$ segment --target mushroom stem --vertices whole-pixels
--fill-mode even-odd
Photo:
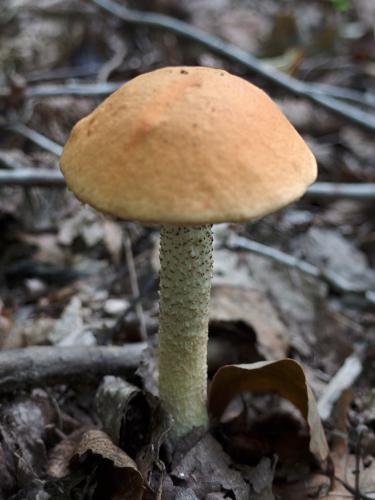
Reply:
[[[161,229],[160,259],[161,263],[160,284],[160,315],[159,338],[160,349],[159,362],[159,386],[161,399],[166,408],[175,419],[174,433],[176,437],[183,436],[195,427],[206,427],[208,421],[206,405],[207,381],[207,354],[209,303],[212,274],[212,245],[213,239],[210,225],[196,226],[176,226],[164,225]]]

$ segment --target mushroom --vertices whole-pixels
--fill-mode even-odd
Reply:
[[[213,260],[211,227],[213,223],[246,221],[266,215],[299,198],[316,176],[316,162],[307,145],[273,102],[262,90],[242,79],[219,69],[200,67],[167,67],[138,76],[121,87],[88,116],[76,124],[63,151],[61,167],[68,186],[79,199],[106,213],[129,220],[161,225],[160,317],[159,336],[159,389],[161,400],[175,420],[174,435],[180,438],[195,427],[207,426],[206,392],[207,388],[207,352],[209,304]]]

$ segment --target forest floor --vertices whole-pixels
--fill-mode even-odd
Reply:
[[[374,34],[375,2],[371,0],[292,1],[260,0],[141,0],[116,3],[139,12],[129,20],[129,11],[114,10],[110,0],[0,0],[0,499],[98,499],[270,499],[301,500],[309,498],[375,499],[375,247],[374,190],[375,41]],[[209,380],[223,365],[269,361],[270,393],[238,395],[217,376],[211,393],[223,392],[231,403],[223,414],[212,399],[212,434],[190,436],[173,451],[167,437],[171,422],[157,402],[156,337],[158,321],[158,228],[108,218],[83,205],[64,187],[58,168],[58,157],[73,125],[123,82],[149,70],[168,65],[202,65],[220,67],[255,83],[271,95],[313,150],[319,165],[319,185],[296,203],[258,221],[240,225],[228,224],[215,226],[215,261],[210,318]],[[277,374],[293,373],[304,387],[306,377],[318,404],[305,393],[297,408],[273,392],[288,396],[288,388],[274,380]],[[180,33],[191,25],[228,42],[223,50],[193,34]],[[257,393],[257,370],[244,368],[241,374],[251,392]],[[323,438],[319,434],[319,413],[331,453],[322,461]],[[337,183],[353,183],[357,189],[337,193]],[[147,19],[145,11],[152,11],[169,17]],[[173,18],[187,23],[176,28]],[[271,76],[258,61],[273,69]],[[284,359],[281,366],[271,362]]]

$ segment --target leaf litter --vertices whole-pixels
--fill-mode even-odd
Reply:
[[[283,268],[263,257],[225,250],[225,234],[234,230],[295,255],[357,284],[373,286],[374,230],[371,204],[348,200],[312,202],[305,200],[281,212],[241,228],[227,225],[223,230],[224,238],[217,252],[210,325],[209,372],[211,377],[224,364],[269,362],[289,355],[301,362],[319,400],[346,359],[362,348],[361,371],[353,386],[339,391],[325,424],[337,475],[347,486],[334,479],[307,454],[310,437],[302,418],[275,395],[236,395],[225,414],[229,418],[210,436],[197,436],[173,458],[166,436],[170,422],[157,405],[157,354],[147,350],[142,369],[126,383],[135,384],[133,399],[116,414],[115,407],[126,399],[121,388],[105,400],[120,435],[118,443],[94,404],[95,387],[52,387],[43,404],[31,392],[1,400],[0,495],[14,499],[96,498],[107,473],[121,482],[142,485],[144,497],[191,499],[253,498],[268,499],[278,495],[289,500],[316,497],[350,498],[373,491],[375,445],[373,398],[373,313],[363,301],[327,288],[323,282]],[[127,223],[106,219],[79,205],[69,194],[55,189],[0,187],[0,328],[2,349],[69,341],[72,349],[87,336],[92,343],[140,341],[137,315],[127,312],[133,300],[123,249],[122,232],[124,226],[130,235],[142,295],[145,278],[152,272],[148,263],[154,247],[155,229],[135,229]],[[123,31],[123,25],[102,15],[91,3],[11,0],[1,12],[0,89],[11,86],[12,98],[0,97],[1,123],[11,116],[60,143],[64,143],[73,124],[97,105],[97,97],[60,96],[27,99],[25,91],[35,85],[95,82],[98,71],[109,60],[113,33],[126,44],[127,55],[109,76],[119,82],[158,66],[170,64],[205,64],[221,66],[265,86],[256,75],[247,75],[241,67],[173,36],[136,28]],[[167,1],[128,2],[129,6],[176,15],[266,58],[266,62],[301,79],[369,91],[373,77],[372,1],[352,0],[349,14],[336,12],[333,1],[324,6],[317,3],[293,2],[290,10],[272,0],[258,0],[248,7],[238,0]],[[318,155],[321,181],[373,182],[373,138],[302,99],[287,96],[275,86],[265,85]],[[5,129],[0,142],[0,167],[12,170],[22,167],[57,167],[56,157]],[[154,291],[143,295],[142,305],[151,338],[157,330],[157,309]],[[337,446],[336,430],[346,437],[346,446]],[[359,447],[357,430],[363,424],[367,426]],[[118,330],[114,326],[124,312],[128,315]],[[80,456],[69,462],[81,441]],[[211,474],[214,468],[222,476],[217,482]],[[290,453],[290,442],[301,454]],[[198,483],[192,469],[198,468]],[[95,434],[101,427],[107,434]],[[260,383],[257,375],[251,384]],[[126,495],[119,486],[118,495]]]

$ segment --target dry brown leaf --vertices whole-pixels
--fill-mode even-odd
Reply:
[[[77,295],[73,297],[65,308],[60,318],[56,321],[53,329],[48,337],[50,342],[55,345],[65,346],[80,345],[95,345],[96,341],[92,332],[87,329],[84,323],[84,310],[81,299]]]
[[[359,483],[358,485],[360,492],[368,498],[375,498],[375,461],[373,458],[371,462],[366,468],[364,465],[361,459],[358,469]],[[350,488],[355,489],[355,485],[357,469],[356,464],[356,459],[355,455],[349,455],[346,460],[346,467],[345,476],[337,475],[338,478],[346,483]],[[347,499],[349,493],[347,488],[337,480],[335,486],[328,496],[322,498],[325,500],[331,500],[331,498],[340,499]]]
[[[307,382],[302,366],[292,359],[284,359],[273,362],[260,362],[251,364],[233,365],[225,366],[218,370],[212,381],[209,398],[209,408],[211,415],[219,420],[230,401],[237,395],[243,392],[265,393],[271,392],[287,399],[299,410],[309,426],[310,434],[310,451],[322,460],[326,459],[328,455],[328,447],[313,393]]]
[[[330,496],[329,491],[330,491],[331,483],[330,479],[326,476],[321,474],[314,474],[308,477],[305,477],[300,481],[284,484],[274,485],[274,493],[280,496],[280,498],[291,500],[306,500],[314,498],[334,500],[343,500],[343,497]],[[350,496],[346,495],[345,500],[350,500]]]
[[[3,349],[14,349],[31,345],[41,345],[47,343],[49,334],[54,327],[56,321],[52,318],[44,317],[29,319],[31,318],[24,319],[21,315],[21,319],[14,322],[11,329],[6,337],[4,338]]]
[[[140,389],[119,377],[109,376],[105,376],[101,384],[98,389],[96,396],[96,407],[98,415],[101,420],[103,427],[106,432],[116,444],[120,444],[121,430],[123,425],[123,421],[126,417],[126,413],[131,402],[136,395],[140,393]]]
[[[250,488],[243,478],[240,472],[233,466],[231,458],[226,454],[220,444],[211,435],[206,434],[185,454],[182,459],[173,469],[171,475],[176,485],[191,489],[199,499],[207,498],[207,494],[225,492],[228,498],[232,498],[238,500],[249,500]],[[176,498],[175,494],[169,495],[164,489],[162,498]],[[173,492],[176,493],[174,486]]]
[[[73,460],[81,459],[90,455],[95,455],[105,461],[109,460],[113,465],[115,474],[114,482],[117,486],[115,494],[110,497],[114,500],[142,500],[144,489],[144,485],[142,477],[134,461],[121,449],[115,446],[107,434],[99,430],[90,430],[84,434],[78,446],[77,446]]]
[[[243,321],[252,328],[255,332],[257,340],[257,350],[264,358],[269,360],[285,356],[288,348],[288,341],[285,335],[285,328],[280,320],[276,311],[272,304],[262,291],[251,289],[245,289],[238,287],[221,285],[213,287],[211,296],[210,313],[210,319],[217,321]]]
[[[55,234],[42,233],[42,234],[20,234],[20,240],[25,243],[31,245],[35,247],[35,253],[33,254],[33,258],[40,261],[45,262],[50,262],[56,264],[65,265],[65,257],[63,249],[59,245]]]
[[[356,468],[354,455],[349,455],[346,459],[346,471],[344,475],[340,474],[335,474],[339,479],[345,482],[347,488],[340,482],[336,480],[332,489],[331,479],[326,475],[320,474],[312,474],[308,477],[304,478],[300,481],[289,484],[281,484],[274,486],[274,492],[282,498],[286,498],[289,500],[305,500],[315,498],[322,500],[349,500],[354,498],[353,492],[355,489],[355,474]],[[359,469],[359,489],[361,496],[358,498],[375,498],[374,489],[375,491],[375,461],[373,460],[370,466],[364,468],[362,463]]]
[[[121,446],[124,451],[134,459],[143,478],[149,489],[155,493],[160,490],[165,470],[164,464],[160,461],[159,456],[160,447],[165,440],[172,425],[171,419],[160,404],[159,400],[150,394],[145,393],[135,386],[118,377],[105,376],[97,392],[96,399],[97,412],[102,422],[104,430],[110,435],[113,441]]]
[[[80,440],[83,433],[89,429],[79,428],[64,438],[50,451],[47,467],[47,473],[52,478],[62,478],[66,476],[70,473],[69,464],[77,445]]]

